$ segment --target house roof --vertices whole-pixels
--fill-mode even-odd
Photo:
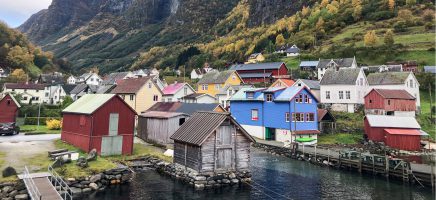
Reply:
[[[63,90],[64,90],[67,95],[71,94],[71,91],[78,85],[72,84],[64,84],[66,85],[62,85]]]
[[[330,116],[331,120],[327,120],[330,121],[336,121],[336,120],[332,114],[326,109],[317,109],[318,121],[319,122],[326,120],[327,119],[323,119],[327,116],[327,117]]]
[[[45,84],[37,84],[29,83],[31,84],[21,83],[5,83],[4,85],[6,89],[27,89],[40,90],[44,90],[45,88]]]
[[[355,85],[359,74],[361,69],[359,68],[341,68],[337,71],[334,69],[330,69],[326,70],[326,71],[320,82],[320,85]]]
[[[294,134],[300,135],[307,134],[320,134],[320,131],[318,130],[302,130],[298,131],[294,131]]]
[[[250,59],[254,59],[258,56],[262,54],[263,53],[254,53],[250,55],[249,58]]]
[[[97,90],[96,93],[99,94],[106,94],[111,92],[114,87],[115,89],[116,85],[100,85]]]
[[[257,93],[255,92],[263,90],[266,88],[242,88],[232,96],[230,100],[233,101],[243,101],[247,100],[252,101],[263,101],[264,99],[263,95],[261,93]],[[247,99],[247,95],[245,94],[248,92],[254,92],[254,98],[252,99]]]
[[[392,71],[401,72],[402,70],[402,65],[374,65],[372,66],[362,66],[362,68],[370,72],[380,72],[380,69],[387,68],[386,72],[387,71]]]
[[[125,78],[129,73],[130,72],[115,72],[110,74],[105,77],[104,78],[101,84],[105,85],[109,85],[116,84],[118,80],[121,80]]]
[[[75,86],[70,92],[70,94],[77,94],[83,91],[88,88],[88,85],[86,84],[79,84]]]
[[[414,117],[401,117],[397,116],[377,115],[366,115],[366,117],[365,117],[368,121],[369,125],[372,127],[377,127],[398,128],[405,128],[416,129],[420,129],[421,127],[418,123]]]
[[[131,94],[136,93],[154,76],[146,76],[148,77],[135,78],[131,79],[127,79],[119,80],[116,87],[111,91],[111,93],[118,94]]]
[[[372,89],[381,95],[383,97],[387,99],[401,99],[412,100],[417,99],[405,90],[391,89]],[[368,92],[367,96],[369,94]]]
[[[197,112],[177,130],[170,138],[176,141],[183,142],[198,146],[201,146],[208,137],[228,118],[232,123],[236,125],[239,130],[252,142],[256,142],[230,115],[230,113],[206,112]]]
[[[325,68],[329,67],[327,65],[332,61],[336,63],[340,68],[347,68],[352,66],[354,59],[355,58],[343,58],[339,59],[321,59],[318,63],[317,68]]]
[[[21,106],[19,102],[18,104],[18,102],[12,94],[8,93],[7,92],[5,96],[3,96],[3,98],[0,98],[0,102],[1,101],[6,98],[6,96],[10,96],[11,98],[19,109]]]
[[[52,84],[56,84],[63,83],[64,82],[64,78],[63,78],[62,74],[54,73],[50,74],[41,74],[39,78],[42,84],[43,83]]]
[[[295,46],[293,46],[288,48],[284,51],[287,53],[299,53],[300,51],[301,50],[297,47]]]
[[[267,77],[267,78],[271,77],[272,73],[270,72],[268,73],[241,73],[240,76],[242,78],[260,78]]]
[[[297,82],[300,81],[306,85],[308,87],[310,88],[308,89],[312,89],[319,90],[320,88],[320,82],[316,80],[302,79],[298,79]]]
[[[242,64],[232,65],[230,68],[230,70],[244,71],[245,70],[256,70],[273,69],[278,69],[282,66],[283,62],[271,62],[267,63],[263,63],[247,64]]]
[[[294,80],[290,79],[278,79],[271,85],[275,85],[277,83],[275,82],[280,82],[284,83],[286,87],[288,87],[292,86],[295,82]]]
[[[225,83],[233,73],[236,73],[237,75],[236,71],[232,70],[226,70],[228,71],[216,72],[212,72],[204,74],[202,78],[199,80],[198,84],[208,84],[221,83]]]
[[[191,115],[196,112],[201,111],[214,111],[217,107],[221,106],[219,104],[215,103],[193,103],[173,102],[157,102],[157,103],[147,110],[148,111],[153,111],[172,112],[185,113],[189,115]]]
[[[186,83],[174,83],[172,84],[171,84],[165,87],[162,91],[164,95],[172,95],[174,94],[185,86]]]
[[[121,98],[117,96],[119,95],[113,94],[86,94],[77,100],[69,106],[62,111],[64,113],[72,113],[87,114],[91,114],[93,113],[100,108],[100,107],[113,98]],[[131,107],[126,104],[125,105],[127,106],[134,112],[136,113]]]
[[[314,67],[318,66],[319,61],[301,61],[300,65],[298,66],[303,67]]]
[[[287,88],[276,97],[273,99],[276,101],[289,101],[297,95],[301,90],[305,89],[308,93],[312,94],[312,97],[316,99],[316,98],[310,91],[307,87],[303,87],[293,86]]]
[[[386,72],[382,73],[372,73],[367,76],[368,84],[371,85],[393,85],[404,84],[408,77],[410,73],[411,72]]]
[[[436,66],[424,66],[424,72],[427,72],[435,74],[436,72]]]
[[[423,135],[427,135],[418,130],[414,129],[384,129],[384,132],[385,130],[388,134],[395,135],[416,135],[420,136]]]
[[[146,111],[140,115],[141,117],[150,118],[159,118],[166,119],[175,117],[183,115],[188,116],[188,115],[184,113],[172,112],[153,111],[152,111]]]
[[[210,96],[210,97],[215,99],[216,98],[208,94],[204,93],[193,93],[188,95],[187,95],[182,98],[185,99],[197,99],[203,96]]]
[[[239,91],[242,88],[253,88],[253,85],[226,85],[225,87],[221,88],[219,92],[216,94],[227,94],[227,90],[232,89]]]

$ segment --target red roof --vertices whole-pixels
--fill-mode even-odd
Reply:
[[[400,99],[413,100],[416,98],[413,96],[405,90],[401,90],[387,89],[373,89],[382,96],[387,99]]]
[[[184,87],[185,83],[176,83],[169,85],[165,87],[162,91],[164,95],[169,95],[174,94],[182,88]]]
[[[129,79],[118,80],[117,85],[111,92],[111,93],[120,94],[128,94],[137,93],[143,86],[143,85],[147,83],[147,81],[153,76],[149,76],[145,77]]]
[[[385,129],[383,130],[390,134],[397,135],[423,135],[419,130],[415,129]]]
[[[320,131],[318,130],[303,130],[299,131],[295,131],[294,134],[300,135],[307,134],[320,134]]]
[[[30,89],[39,90],[43,90],[45,89],[45,85],[43,84],[37,84],[17,83],[5,83],[6,90],[7,89]]]

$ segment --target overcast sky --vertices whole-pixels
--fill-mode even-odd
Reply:
[[[19,26],[25,21],[33,14],[43,9],[48,8],[52,0],[0,0],[0,20],[6,22],[10,27],[14,28]]]

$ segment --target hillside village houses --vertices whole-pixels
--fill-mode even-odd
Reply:
[[[365,102],[364,106],[366,115],[389,115],[400,116],[415,117],[416,109],[416,98],[406,91],[404,90],[382,89],[372,89],[365,97]]]
[[[354,113],[358,107],[364,103],[364,96],[368,88],[368,82],[363,69],[359,68],[329,68],[325,73],[323,77],[320,82],[320,89],[321,103],[331,107],[332,110],[337,111],[342,111],[347,112]]]
[[[226,109],[228,110],[230,107],[230,100],[236,92],[243,88],[253,88],[253,86],[251,85],[228,85],[221,89],[219,93],[217,93],[216,98],[217,96],[217,101]]]
[[[300,55],[300,50],[295,44],[285,50],[286,56],[287,57],[295,57]]]
[[[246,64],[251,64],[255,63],[262,62],[266,59],[265,58],[262,53],[254,53],[250,55],[245,63]]]
[[[343,68],[356,68],[358,67],[357,64],[355,57],[351,58],[331,59],[320,59],[317,66],[317,74],[318,80],[321,80],[326,72],[327,69],[335,69],[337,70]]]
[[[285,63],[281,62],[270,62],[268,63],[243,64],[236,64],[231,66],[229,70],[235,70],[243,80],[243,82],[248,84],[255,83],[272,83],[275,79],[280,78],[287,77],[288,71]]]
[[[75,83],[78,84],[83,84],[99,86],[102,81],[101,77],[97,74],[92,72],[88,72],[90,73],[85,73],[80,76],[77,78]]]
[[[436,66],[424,66],[424,71],[425,73],[429,73],[436,74]]]
[[[117,94],[130,106],[138,113],[146,110],[156,103],[162,100],[162,92],[153,80],[153,76],[130,79],[119,80],[115,88],[110,93]]]
[[[182,97],[181,102],[190,103],[216,103],[217,101],[218,100],[214,97],[208,94],[204,93],[192,93],[192,94]]]
[[[310,91],[310,90],[304,87],[298,87],[293,86],[286,88],[243,88],[230,99],[231,103],[231,112],[236,121],[251,135],[261,139],[278,141],[283,142],[298,142],[306,144],[313,144],[317,142],[318,127],[317,112],[317,105],[318,101]]]
[[[291,86],[306,87],[307,87],[317,99],[321,99],[320,92],[320,82],[316,80],[300,79],[299,79]]]
[[[295,82],[295,81],[291,79],[286,79],[280,78],[278,79],[273,83],[269,86],[270,88],[275,87],[288,87],[292,86]]]
[[[92,85],[82,84],[78,84],[71,90],[70,94],[71,98],[75,101],[86,94],[94,94],[97,92],[98,88],[98,86]]]
[[[74,75],[70,75],[67,79],[67,84],[72,84],[70,85],[75,84],[76,84],[77,79]]]
[[[418,66],[417,61],[413,61],[413,60],[411,61],[407,61],[397,62],[395,61],[391,62],[387,62],[388,65],[401,65],[402,67],[402,71],[408,72],[412,72],[414,73],[418,72]]]
[[[117,81],[129,78],[135,78],[135,75],[131,72],[113,72],[115,73],[111,73],[103,78],[103,82],[102,80],[101,85],[113,85],[117,83]]]
[[[372,73],[377,72],[399,72],[403,71],[401,63],[400,65],[380,65],[366,66],[362,66],[361,68],[368,72]]]
[[[368,91],[371,89],[389,89],[404,90],[411,94],[412,96],[416,98],[416,108],[419,113],[420,109],[420,98],[419,83],[415,76],[412,72],[387,72],[383,73],[372,73],[367,76],[369,86]]]
[[[9,77],[10,71],[9,69],[2,67],[0,67],[0,80],[4,78],[5,78]]]
[[[163,95],[162,96],[162,101],[165,102],[177,102],[182,100],[185,96],[195,93],[195,91],[189,84],[185,83],[179,83],[175,82],[175,83],[169,85],[165,87],[162,91]]]
[[[200,93],[205,93],[210,95],[214,98],[218,92],[227,85],[240,85],[244,83],[242,79],[236,71],[232,70],[226,70],[228,71],[216,72],[211,72],[206,74],[198,81],[197,86],[197,92]]]
[[[24,83],[5,83],[3,87],[3,93],[21,94],[22,98],[20,103],[27,104],[36,104],[43,103],[45,96],[45,86],[44,84]]]
[[[191,71],[190,78],[193,79],[200,79],[202,78],[204,74],[211,72],[217,72],[217,70],[210,67],[211,66],[207,63],[206,62],[203,68],[200,68],[194,69]]]

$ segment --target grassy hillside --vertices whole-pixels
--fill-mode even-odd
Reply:
[[[431,109],[430,104],[430,95],[428,91],[424,91],[422,90],[420,91],[421,103],[421,113],[422,114],[417,117],[418,121],[422,127],[423,130],[428,133],[431,137],[431,138],[436,139],[436,125],[431,122],[430,113]],[[436,99],[434,93],[432,93],[432,97],[433,101],[432,100],[433,105],[431,106],[435,106]],[[433,113],[433,117],[435,117],[435,113]]]

